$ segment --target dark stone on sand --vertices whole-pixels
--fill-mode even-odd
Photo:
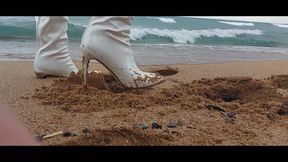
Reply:
[[[81,131],[86,134],[86,133],[90,133],[90,130],[87,128],[85,128]]]
[[[63,137],[68,137],[72,136],[72,133],[70,132],[64,132],[63,135]]]
[[[280,106],[278,111],[276,112],[280,115],[287,115],[288,113],[288,101],[285,102]]]
[[[157,123],[152,123],[152,129],[162,129],[162,126]]]

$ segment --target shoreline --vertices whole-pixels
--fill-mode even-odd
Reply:
[[[173,45],[169,44],[165,45],[156,44],[146,45],[132,45],[134,57],[138,65],[149,65],[182,64],[193,64],[233,62],[238,61],[251,61],[288,60],[288,48],[266,47],[242,46],[233,46],[225,45],[221,46],[205,45]],[[3,48],[0,48],[0,61],[19,61],[26,60],[30,61],[34,58],[36,51],[36,43],[26,42],[23,46],[23,42],[10,42],[4,42]],[[71,42],[69,44],[70,54],[72,59],[77,61],[81,61],[81,53],[79,45],[80,43]]]
[[[222,64],[245,63],[255,63],[272,62],[288,62],[288,60],[247,60],[242,60],[244,61],[238,60],[240,61],[230,61],[216,62],[198,63],[184,63],[166,64],[136,64],[139,66],[144,66],[142,67],[149,66],[169,66],[186,65],[184,66],[193,65],[210,65],[217,64],[215,65]],[[13,63],[18,62],[33,62],[33,59],[21,59],[17,60],[0,60],[0,63],[4,62],[9,63],[9,62]],[[80,64],[81,62],[81,60],[75,59],[73,59],[71,60],[80,67],[81,66],[77,64]],[[100,63],[95,60],[91,60],[94,61],[90,63],[100,65],[102,66],[101,63]]]

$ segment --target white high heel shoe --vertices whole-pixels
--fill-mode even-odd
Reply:
[[[83,35],[81,43],[81,48],[83,56],[83,62],[84,86],[87,87],[87,79],[88,67],[90,59],[95,59],[106,67],[125,87],[132,88],[141,88],[153,86],[163,82],[164,80],[162,76],[158,74],[154,73],[144,72],[139,69],[135,62],[132,51],[130,41],[129,35],[131,26],[132,17],[126,16],[118,16],[110,17],[92,17]]]
[[[77,73],[78,70],[72,61],[69,54],[68,49],[68,41],[67,32],[68,24],[67,26],[68,21],[68,17],[61,16],[55,17],[57,16],[46,17],[42,16],[40,17],[36,17],[36,33],[38,50],[36,56],[34,60],[33,68],[35,73],[38,78],[44,78],[48,76],[57,76],[68,77],[72,71],[73,72]]]

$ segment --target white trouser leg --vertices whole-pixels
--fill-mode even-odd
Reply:
[[[38,17],[35,17],[36,21],[36,29],[37,49],[37,53],[35,58],[33,67],[35,72],[38,77],[44,77],[49,75],[58,76],[62,76],[66,77],[70,75],[71,72],[76,72],[78,71],[71,59],[68,50],[68,38],[67,34],[68,24],[68,17],[62,16],[42,16]]]

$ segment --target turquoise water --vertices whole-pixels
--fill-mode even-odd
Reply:
[[[257,60],[288,60],[288,25],[284,25],[265,23],[230,21],[182,17],[178,16],[172,17],[153,17],[145,16],[139,17],[133,17],[132,27],[130,35],[136,58],[139,62],[144,64],[151,63],[155,64],[176,63],[200,63]],[[21,59],[19,60],[32,59],[36,53],[35,30],[35,18],[26,16],[18,17],[0,17],[0,60]],[[68,29],[70,52],[73,59],[80,59],[80,51],[79,46],[82,34],[91,17],[75,17],[69,17],[69,31]]]
[[[224,21],[204,19],[180,17],[134,17],[133,21],[133,25],[130,36],[134,44],[189,44],[212,45],[231,45],[248,46],[271,47],[288,47],[288,28],[283,27],[279,27],[275,25],[266,23],[249,23],[237,25],[232,25]],[[26,39],[35,39],[35,24],[34,17],[0,17],[0,40],[20,39],[24,41]],[[80,40],[86,25],[89,21],[90,17],[70,17],[69,26],[69,35],[71,40]]]

